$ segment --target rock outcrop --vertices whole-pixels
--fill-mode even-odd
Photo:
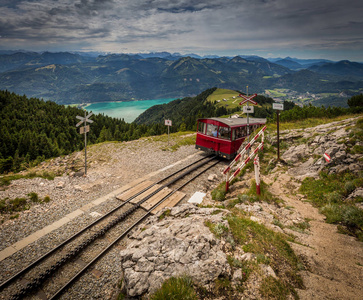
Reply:
[[[228,227],[228,222],[223,219],[229,211],[210,208],[199,208],[189,204],[185,204],[179,207],[175,207],[169,210],[165,210],[149,220],[145,227],[139,229],[130,237],[131,241],[125,250],[121,251],[124,289],[128,296],[134,297],[153,292],[160,287],[165,280],[173,276],[179,276],[190,275],[196,283],[207,286],[220,276],[230,276],[231,272],[226,255],[222,250],[222,242],[214,236],[205,224],[207,220],[213,223],[220,223]],[[171,217],[162,217],[167,213]]]
[[[318,177],[319,173],[327,164],[322,156],[325,153],[329,154],[332,159],[329,166],[329,173],[339,173],[347,170],[356,171],[362,169],[362,162],[358,160],[363,155],[352,154],[347,151],[347,145],[349,141],[350,126],[357,120],[349,119],[348,120],[321,125],[312,128],[308,128],[303,131],[299,130],[283,131],[281,140],[291,143],[292,142],[297,144],[291,146],[282,154],[281,158],[289,164],[294,165],[298,164],[298,166],[290,168],[288,173],[297,179],[301,180],[307,177]]]

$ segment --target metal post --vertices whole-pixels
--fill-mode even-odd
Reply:
[[[169,126],[167,126],[168,128],[168,148],[169,146]]]
[[[279,162],[280,158],[280,154],[279,139],[279,110],[277,110],[277,159]]]
[[[259,159],[258,155],[257,155],[254,160],[255,179],[256,181],[256,193],[257,195],[261,195],[260,186],[260,168]]]
[[[87,120],[86,115],[86,111],[84,112],[85,116],[84,125],[85,143],[85,176],[87,173],[87,135],[86,124]]]
[[[249,107],[248,109],[249,105],[249,101],[247,101],[247,134],[248,144],[250,139],[249,136],[250,132],[249,131]],[[250,150],[249,148],[247,151],[247,155],[249,156]],[[247,89],[247,98],[248,96],[248,86],[246,87]]]

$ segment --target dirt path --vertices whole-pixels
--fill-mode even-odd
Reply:
[[[273,177],[278,179],[274,182],[269,178],[264,179],[267,183],[272,181],[271,192],[285,201],[286,205],[291,206],[305,218],[310,219],[310,228],[308,234],[298,234],[297,239],[301,244],[291,243],[294,250],[304,261],[307,266],[308,270],[302,272],[306,290],[299,290],[299,295],[301,299],[363,299],[363,244],[352,237],[338,233],[336,225],[328,224],[324,222],[324,216],[317,211],[319,210],[304,200],[303,196],[298,194],[298,188],[300,184],[294,181],[289,175],[274,173]]]

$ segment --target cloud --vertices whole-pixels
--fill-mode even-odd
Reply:
[[[162,0],[41,0],[37,1],[27,0],[0,0],[0,28],[1,44],[10,47],[29,47],[33,49],[41,49],[45,47],[56,49],[61,47],[75,50],[85,47],[97,50],[112,51],[127,49],[131,52],[162,50],[183,52],[198,51],[202,53],[214,53],[230,51],[237,51],[242,54],[246,51],[260,51],[265,49],[267,54],[282,50],[311,49],[322,50],[332,48],[337,50],[363,49],[361,35],[363,2],[354,0],[339,1],[335,0],[302,0],[180,0],[176,1]]]

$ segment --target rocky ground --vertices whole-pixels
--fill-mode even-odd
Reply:
[[[336,225],[324,223],[324,217],[298,191],[304,177],[316,177],[323,168],[328,166],[329,172],[340,172],[348,169],[357,174],[363,170],[362,153],[348,154],[347,147],[349,133],[356,120],[355,118],[311,128],[281,132],[281,139],[286,145],[281,152],[282,163],[272,159],[267,167],[271,171],[261,177],[273,195],[281,199],[282,203],[244,202],[237,204],[233,208],[248,214],[250,219],[284,235],[294,236],[295,242],[289,243],[305,266],[300,271],[305,288],[296,290],[301,299],[362,299],[363,289],[363,245],[353,237],[338,233]],[[165,211],[153,217],[133,232],[126,244],[113,254],[118,277],[114,282],[122,282],[122,287],[118,288],[115,283],[99,282],[100,289],[108,287],[107,298],[112,300],[121,291],[130,297],[139,297],[155,291],[167,277],[187,274],[208,290],[212,290],[217,277],[230,278],[232,292],[225,296],[219,294],[217,299],[260,299],[259,286],[262,279],[270,276],[278,279],[278,274],[267,263],[260,263],[258,271],[251,275],[242,290],[238,288],[246,275],[240,269],[230,265],[227,258],[232,256],[235,261],[257,261],[255,256],[239,247],[234,247],[229,239],[212,232],[204,225],[209,222],[222,233],[229,228],[226,218],[230,210],[212,207],[221,204],[228,208],[235,199],[249,188],[253,173],[247,173],[243,179],[231,186],[231,192],[223,203],[212,200],[209,192],[202,204],[209,207],[199,208],[188,204]],[[32,205],[30,209],[19,213],[19,218],[10,219],[10,215],[2,215],[3,223],[0,228],[1,250],[30,234],[94,199],[100,197],[145,174],[158,170],[197,152],[193,146],[182,146],[176,151],[169,151],[165,139],[146,139],[125,143],[108,143],[92,146],[89,150],[89,168],[87,176],[77,176],[83,157],[82,152],[45,162],[36,171],[53,171],[62,174],[52,181],[40,178],[16,180],[0,193],[0,198],[26,197],[29,192],[36,192],[41,199],[48,195],[52,200],[48,203]],[[188,197],[195,191],[210,192],[223,179],[219,172],[220,166],[206,174],[202,179],[187,190]],[[333,159],[329,166],[322,156],[326,151]],[[361,188],[352,192],[351,197],[362,196]],[[218,180],[208,181],[208,176],[214,173],[218,175]],[[94,291],[92,298],[99,298],[106,293]],[[310,223],[302,230],[300,224]]]
[[[350,129],[355,123],[356,118],[332,123],[302,130],[290,130],[281,133],[281,140],[286,143],[281,160],[267,175],[263,175],[262,179],[268,186],[269,191],[283,202],[277,203],[256,202],[235,204],[234,208],[247,213],[250,219],[287,236],[293,236],[295,241],[289,243],[304,265],[300,272],[305,287],[296,289],[300,299],[362,299],[363,289],[363,245],[354,237],[338,233],[336,225],[327,224],[323,215],[299,193],[300,182],[306,177],[318,177],[319,172],[325,167],[332,173],[349,170],[358,174],[363,170],[362,153],[350,154],[346,152],[347,145],[341,141],[348,141]],[[277,280],[279,275],[268,265],[260,263],[257,271],[242,285],[245,275],[240,268],[231,266],[226,260],[224,254],[239,262],[256,261],[256,256],[252,253],[246,252],[240,247],[236,247],[226,238],[210,235],[203,224],[210,222],[222,228],[229,228],[225,218],[229,211],[215,208],[197,208],[185,205],[164,211],[168,215],[160,221],[162,213],[154,217],[131,236],[127,249],[122,252],[123,292],[130,296],[138,296],[155,291],[166,278],[186,273],[191,275],[194,280],[211,290],[218,277],[229,277],[232,291],[224,296],[213,292],[209,297],[219,299],[261,299],[259,287],[263,279],[271,276]],[[209,193],[205,198],[202,204],[209,206],[223,205],[230,208],[237,197],[248,190],[253,173],[247,173],[244,179],[234,184],[224,203],[213,201]],[[322,156],[325,152],[330,154],[332,161],[329,165]],[[352,192],[351,197],[362,196],[361,187]]]

